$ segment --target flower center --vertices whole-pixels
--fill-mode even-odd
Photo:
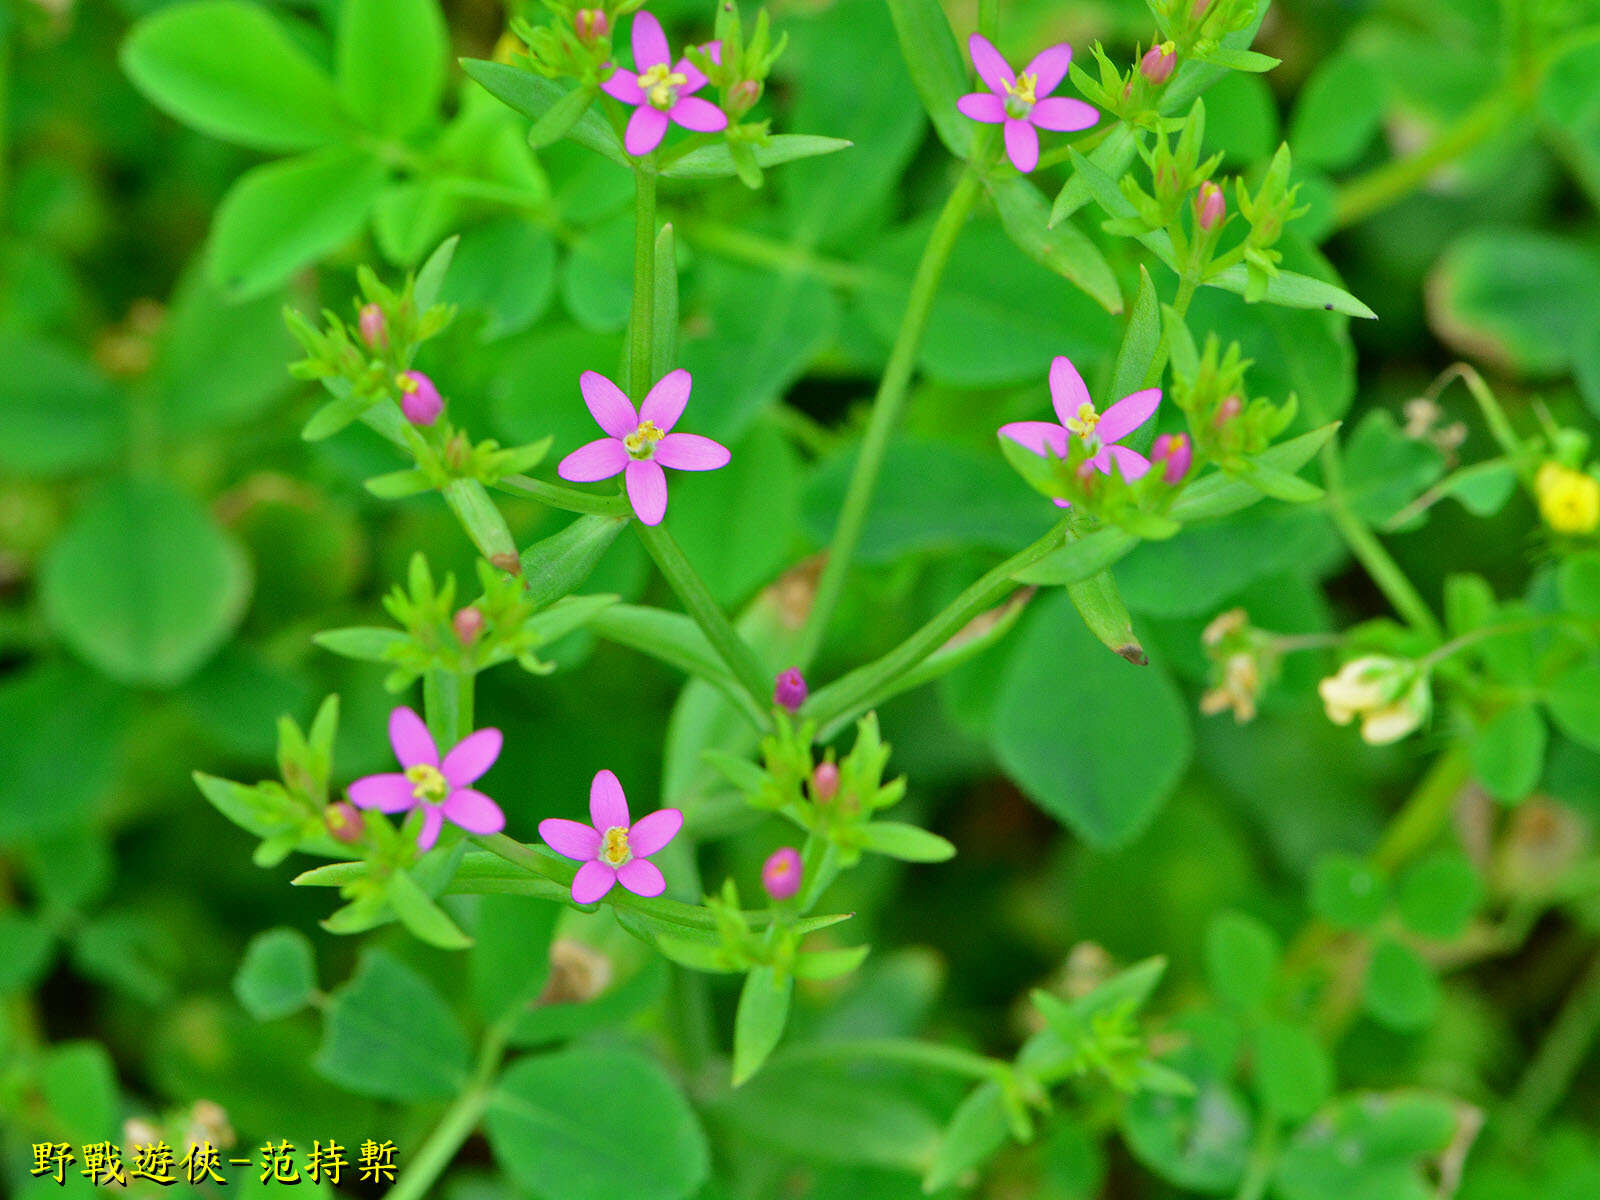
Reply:
[[[408,374],[402,373],[395,376],[395,384],[400,391],[405,394],[415,394],[419,389],[419,383]]]
[[[632,457],[639,460],[646,460],[653,457],[655,444],[665,435],[652,421],[645,420],[634,431],[624,439],[624,447]]]
[[[648,102],[652,107],[665,111],[673,107],[677,98],[677,89],[688,82],[687,75],[673,71],[667,63],[658,63],[639,76],[638,85],[646,94]]]
[[[1093,434],[1101,418],[1091,403],[1086,402],[1081,404],[1075,415],[1065,422],[1065,427],[1071,432],[1077,434],[1081,437],[1087,438]]]
[[[1036,103],[1036,77],[1032,74],[1024,72],[1016,76],[1015,80],[1005,85],[1006,92],[1005,105],[1008,116],[1014,119],[1021,119],[1026,117]]]
[[[614,868],[620,867],[632,859],[632,854],[627,835],[627,827],[617,826],[606,830],[603,835],[599,856],[600,860]]]
[[[406,769],[405,776],[413,784],[412,793],[414,798],[424,803],[435,804],[442,803],[448,796],[449,784],[438,768],[424,764],[418,764]]]

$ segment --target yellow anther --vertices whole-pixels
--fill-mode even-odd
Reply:
[[[1065,422],[1065,427],[1071,432],[1083,437],[1088,437],[1093,433],[1100,420],[1100,415],[1096,411],[1091,403],[1085,402],[1079,406],[1076,415]]]
[[[649,459],[653,454],[654,445],[665,435],[652,421],[645,420],[634,431],[624,439],[625,448],[631,456],[637,459]]]
[[[412,793],[417,800],[429,803],[440,803],[449,795],[449,784],[438,768],[425,764],[418,764],[406,769],[405,774],[408,780],[413,784]]]
[[[631,860],[632,855],[628,840],[628,831],[626,827],[616,826],[605,831],[600,852],[600,859],[613,868],[619,867]]]
[[[639,87],[645,92],[649,102],[653,107],[663,110],[671,108],[677,101],[676,90],[688,83],[687,75],[673,71],[666,63],[657,63],[638,77]]]

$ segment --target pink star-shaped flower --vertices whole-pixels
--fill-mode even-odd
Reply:
[[[988,91],[962,95],[956,106],[966,116],[982,123],[1003,124],[1006,153],[1017,170],[1027,174],[1037,166],[1039,155],[1038,129],[1065,132],[1084,130],[1096,124],[1100,115],[1094,107],[1077,99],[1050,95],[1066,76],[1073,50],[1064,42],[1041,51],[1020,73],[1015,73],[991,43],[980,34],[974,32],[969,41],[971,60]]]
[[[657,897],[665,891],[664,875],[647,857],[663,849],[680,831],[684,818],[680,809],[661,809],[631,824],[625,793],[613,771],[601,770],[593,778],[590,795],[591,825],[555,817],[539,822],[539,837],[557,853],[583,863],[574,877],[571,894],[575,902],[585,904],[597,902],[619,881],[626,890],[643,897]]]
[[[617,66],[601,85],[605,92],[623,103],[636,107],[626,128],[624,144],[628,153],[637,157],[647,155],[660,144],[670,121],[693,131],[716,132],[728,127],[728,117],[717,105],[692,95],[707,84],[706,76],[685,57],[673,64],[669,46],[658,19],[642,10],[633,17],[631,37],[636,73]]]
[[[421,717],[411,707],[395,707],[389,721],[390,742],[404,772],[370,775],[354,781],[346,791],[354,805],[393,814],[424,808],[424,818],[416,843],[424,853],[434,847],[445,819],[474,834],[494,834],[505,826],[504,814],[492,799],[469,786],[490,769],[501,751],[503,740],[498,728],[479,729],[460,741],[441,759],[435,742]]]
[[[586,444],[565,457],[558,467],[558,476],[572,482],[597,482],[624,472],[628,497],[638,519],[648,526],[661,524],[669,498],[663,467],[687,471],[717,470],[730,462],[730,452],[714,440],[698,435],[672,432],[687,403],[693,382],[688,371],[679,368],[662,377],[649,391],[638,411],[617,385],[597,372],[587,371],[580,376],[580,389],[593,418],[609,436]]]
[[[1012,422],[1001,427],[997,433],[1042,456],[1067,457],[1070,436],[1076,435],[1095,448],[1087,465],[1108,476],[1114,466],[1129,483],[1140,478],[1150,470],[1151,463],[1138,452],[1117,443],[1149,420],[1161,400],[1160,388],[1145,389],[1126,396],[1101,413],[1097,411],[1082,378],[1068,358],[1058,355],[1052,362],[1049,377],[1053,406],[1061,424],[1037,421]],[[1058,499],[1054,502],[1060,507],[1070,507],[1069,502]]]

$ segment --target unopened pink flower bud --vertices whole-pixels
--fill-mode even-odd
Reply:
[[[1163,433],[1157,436],[1152,445],[1151,460],[1164,465],[1162,476],[1163,481],[1170,485],[1180,482],[1188,472],[1192,461],[1192,445],[1186,433],[1172,434]]]
[[[763,84],[759,81],[747,79],[734,84],[726,93],[726,107],[734,114],[741,115],[749,111],[759,100],[763,93]]]
[[[578,38],[584,45],[591,45],[609,33],[609,20],[603,9],[579,9],[574,16],[574,27]]]
[[[1152,46],[1140,60],[1140,72],[1147,82],[1159,87],[1171,77],[1176,65],[1176,49],[1171,41]]]
[[[1219,405],[1213,420],[1214,425],[1219,428],[1224,426],[1240,415],[1243,408],[1243,401],[1236,395],[1230,395]]]
[[[330,805],[324,811],[324,821],[330,835],[341,843],[353,844],[361,840],[364,830],[364,822],[358,810],[350,803],[341,801]]]
[[[761,876],[763,887],[774,900],[786,900],[792,897],[799,891],[802,881],[802,860],[799,851],[792,847],[782,847],[768,857],[762,869]]]
[[[797,712],[808,697],[808,689],[805,679],[798,668],[790,668],[777,676],[773,695],[774,703],[792,713]]]
[[[358,317],[358,328],[362,338],[371,349],[378,350],[387,346],[386,320],[381,307],[375,303],[368,303],[360,309]]]
[[[1221,188],[1215,183],[1208,180],[1200,185],[1195,198],[1195,210],[1197,222],[1201,231],[1210,232],[1220,225],[1226,213],[1226,200]]]
[[[1211,5],[1212,0],[1195,0],[1192,10],[1192,20],[1199,23],[1206,15]]]
[[[452,620],[452,628],[457,638],[463,646],[471,646],[484,630],[485,620],[481,611],[473,606],[466,606],[456,612]]]
[[[443,400],[436,386],[428,376],[419,371],[411,370],[397,375],[396,384],[400,391],[402,411],[407,420],[416,425],[432,425],[443,411]]]
[[[819,802],[829,801],[837,794],[840,781],[840,773],[837,764],[832,761],[824,761],[816,766],[812,775],[811,789],[814,799]]]

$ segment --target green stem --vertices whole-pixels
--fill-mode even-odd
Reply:
[[[763,713],[770,704],[771,677],[749,646],[732,626],[703,581],[688,562],[681,549],[664,527],[644,525],[641,521],[635,525],[641,539],[662,573],[736,679],[750,694]]]
[[[1060,521],[1045,535],[980,577],[927,623],[882,657],[853,671],[814,693],[804,713],[823,725],[912,668],[940,648],[978,614],[990,608],[1019,586],[1012,576],[1060,547],[1069,536],[1069,520]]]
[[[631,319],[631,351],[628,395],[639,404],[654,381],[651,377],[654,315],[654,273],[656,230],[656,178],[654,161],[646,158],[636,170],[636,203],[633,305]]]
[[[424,678],[424,705],[426,722],[436,742],[443,748],[451,747],[472,731],[474,716],[474,679],[472,673],[430,669]]]
[[[1502,1128],[1511,1145],[1521,1144],[1543,1124],[1570,1086],[1600,1033],[1600,955],[1597,955],[1571,992],[1510,1099]]]
[[[631,515],[632,511],[624,497],[619,494],[610,495],[594,494],[520,475],[511,475],[499,479],[495,486],[502,490],[529,497],[554,508],[587,515],[622,516]]]
[[[422,1200],[477,1127],[493,1095],[493,1081],[503,1057],[510,1024],[501,1021],[486,1031],[476,1068],[469,1086],[454,1100],[416,1155],[387,1194],[386,1200]]]
[[[1436,400],[1454,379],[1460,379],[1476,402],[1493,437],[1513,466],[1519,466],[1523,459],[1524,444],[1513,428],[1503,408],[1479,372],[1469,364],[1459,363],[1442,373],[1425,394],[1429,400]]]
[[[1466,113],[1422,151],[1405,158],[1394,160],[1352,181],[1340,190],[1335,203],[1334,228],[1341,229],[1350,226],[1402,200],[1440,169],[1486,141],[1501,129],[1522,106],[1519,90],[1503,89],[1490,95]]]
[[[964,169],[936,221],[913,280],[906,309],[874,402],[862,445],[840,513],[824,569],[799,644],[797,660],[803,668],[815,657],[837,602],[862,533],[877,480],[891,436],[905,402],[916,359],[938,287],[959,234],[982,187],[976,170]]]
[[[1331,440],[1322,449],[1327,510],[1350,550],[1399,614],[1417,631],[1434,640],[1441,638],[1443,631],[1434,615],[1403,571],[1366,524],[1350,506],[1343,489],[1343,476],[1337,448]]]
[[[1235,1200],[1260,1200],[1266,1193],[1277,1159],[1278,1124],[1272,1112],[1262,1112],[1255,1140],[1252,1147],[1244,1176],[1235,1194]]]
[[[1384,872],[1392,872],[1430,845],[1447,822],[1462,788],[1470,776],[1470,756],[1465,746],[1457,744],[1436,759],[1402,808],[1390,822],[1372,858],[1373,866]]]
[[[852,1062],[868,1059],[923,1066],[981,1080],[1008,1080],[1014,1071],[1010,1063],[958,1048],[908,1039],[886,1038],[863,1038],[820,1041],[787,1049],[776,1057],[787,1063],[836,1060]]]
[[[802,246],[770,238],[719,222],[704,220],[680,221],[674,222],[689,241],[702,250],[754,265],[780,270],[790,270],[812,276],[832,286],[847,290],[859,290],[888,285],[888,281],[865,268],[820,256]]]

